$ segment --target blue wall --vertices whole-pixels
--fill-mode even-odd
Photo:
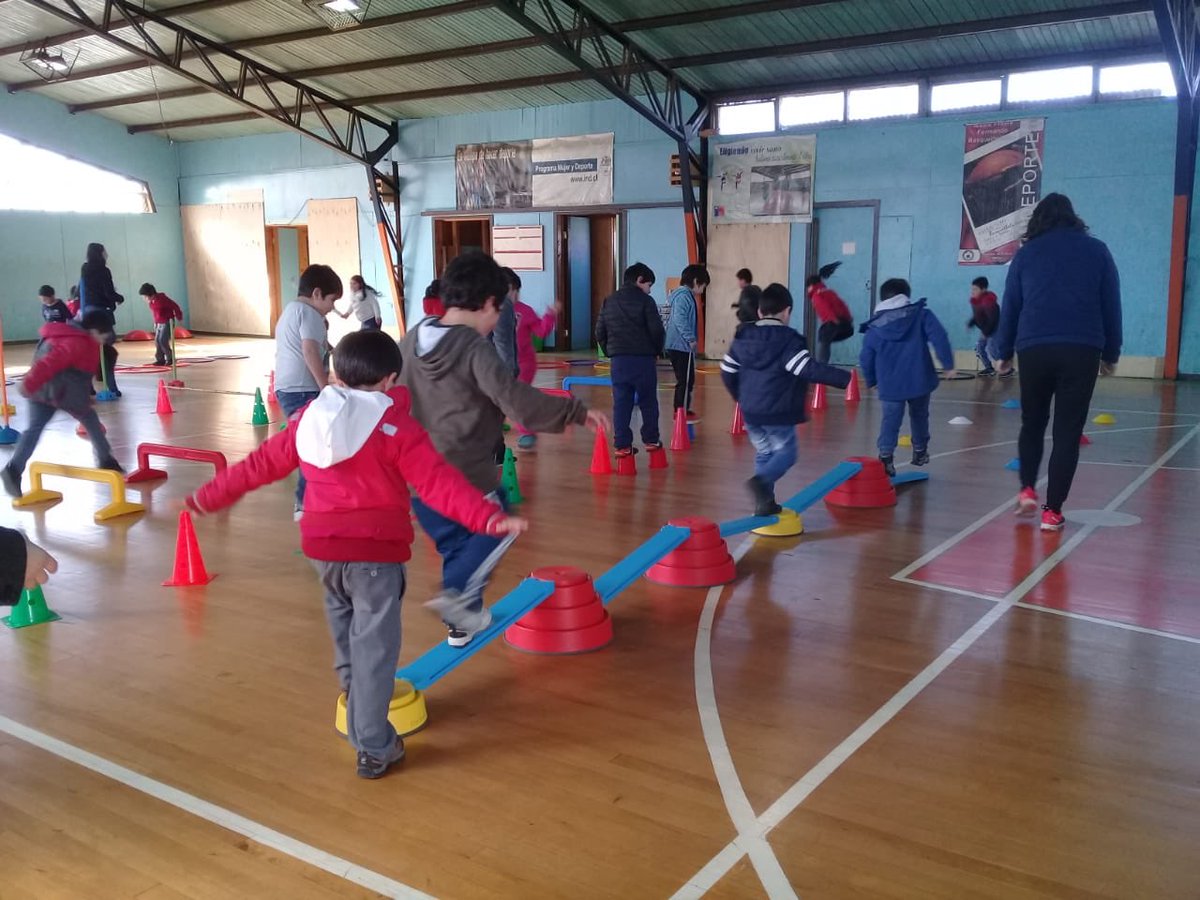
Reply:
[[[1197,168],[1191,219],[1191,231],[1185,288],[1183,318],[1181,334],[1180,372],[1200,376],[1200,164]]]
[[[136,290],[147,280],[176,299],[187,311],[181,228],[178,206],[178,169],[174,145],[159,137],[128,135],[123,125],[92,115],[71,116],[61,104],[32,93],[12,95],[0,91],[0,133],[149,183],[158,212],[144,215],[113,215],[0,211],[0,303],[6,340],[33,340],[42,322],[36,290],[44,283],[52,284],[63,298],[77,280],[88,242],[105,244],[117,289],[127,300],[117,313],[118,329],[152,328],[152,317]]]

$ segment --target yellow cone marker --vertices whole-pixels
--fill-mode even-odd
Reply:
[[[427,722],[428,716],[424,696],[420,691],[415,690],[409,682],[397,679],[395,683],[393,698],[389,706],[388,720],[400,736],[406,736],[420,730]],[[335,728],[342,735],[347,734],[347,694],[341,693],[337,701],[335,719]]]

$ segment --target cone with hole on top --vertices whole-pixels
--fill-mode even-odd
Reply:
[[[734,436],[740,436],[746,434],[743,415],[739,402],[735,404],[732,421],[729,433]]]
[[[687,540],[676,549],[669,553],[646,572],[646,579],[656,583],[680,587],[711,587],[732,582],[737,575],[734,561],[716,523],[701,517],[685,517],[669,521],[672,526],[687,528],[691,533]]]
[[[811,409],[815,411],[819,411],[827,409],[828,405],[825,385],[821,383],[817,383],[814,389],[811,404]]]
[[[278,405],[278,402],[275,389],[275,371],[271,370],[269,378],[267,397],[267,402],[273,405]]]
[[[1111,425],[1116,423],[1116,417],[1110,413],[1102,413],[1093,418],[1093,423],[1099,425]]]
[[[158,384],[155,414],[162,415],[174,414],[174,412],[167,389],[166,380],[160,379]]]
[[[857,368],[852,368],[850,373],[851,377],[845,393],[845,403],[855,403],[860,402],[861,398],[859,378]]]
[[[613,635],[612,619],[607,612],[590,576],[576,567],[561,566],[536,569],[529,577],[554,583],[553,593],[505,631],[504,638],[509,645],[524,652],[543,654],[577,654],[599,650],[611,642]]]
[[[882,463],[878,459],[869,457],[851,457],[846,461],[858,463],[863,467],[860,472],[831,491],[824,499],[828,506],[856,508],[883,508],[895,506],[897,502],[895,489]]]
[[[19,629],[58,620],[62,617],[49,609],[40,585],[36,585],[31,589],[24,589],[16,606],[14,606],[10,615],[2,619],[3,624],[12,629]]]
[[[590,475],[611,475],[613,471],[611,460],[608,449],[606,434],[603,428],[597,428],[596,430],[590,469]]]
[[[636,460],[635,455],[636,451],[631,449],[630,453],[624,454],[618,454],[617,459],[616,474],[619,476],[635,476],[637,472]]]
[[[685,451],[690,449],[690,445],[689,429],[686,416],[686,411],[681,407],[675,410],[675,414],[672,441],[670,447],[673,452],[678,452]]]
[[[658,470],[670,468],[667,456],[666,449],[661,445],[647,450],[649,465],[650,470]]]
[[[207,585],[216,577],[208,575],[198,543],[190,513],[184,510],[180,512],[174,568],[171,578],[163,582],[163,586],[178,587]]]
[[[261,389],[256,387],[254,398],[254,404],[252,414],[252,426],[265,426],[270,424],[267,412],[263,401]]]
[[[506,495],[507,501],[510,506],[514,506],[523,502],[524,498],[520,490],[516,469],[516,460],[512,448],[506,447],[504,457],[501,479],[501,485]]]

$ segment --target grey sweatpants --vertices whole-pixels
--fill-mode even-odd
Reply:
[[[395,744],[397,734],[388,720],[389,707],[393,694],[401,644],[401,604],[406,582],[405,565],[398,563],[338,562],[312,560],[325,589],[325,611],[334,643],[335,667],[342,690],[347,693],[347,734],[354,748],[377,758],[386,758]]]
[[[171,323],[161,323],[155,325],[155,365],[172,365],[174,361],[171,346],[171,340],[172,328]]]

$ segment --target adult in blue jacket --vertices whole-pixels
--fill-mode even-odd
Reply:
[[[947,333],[937,316],[927,309],[925,299],[915,301],[910,298],[911,288],[904,279],[889,279],[881,286],[879,303],[872,318],[863,324],[864,341],[859,361],[867,387],[878,387],[883,414],[877,443],[880,459],[890,477],[895,475],[893,457],[907,404],[912,429],[913,465],[922,466],[929,462],[928,448],[930,440],[930,399],[939,382],[929,351],[931,344],[948,376],[954,377],[953,353]]]
[[[1020,355],[1022,422],[1019,443],[1021,492],[1018,497],[1018,514],[1033,515],[1039,506],[1036,488],[1052,401],[1054,410],[1053,447],[1048,467],[1049,483],[1040,527],[1049,532],[1063,529],[1062,506],[1067,499],[1078,463],[1080,442],[1098,373],[1114,374],[1123,341],[1119,275],[1106,244],[1091,236],[1066,195],[1051,193],[1036,206],[1027,228],[1023,244],[1010,265],[995,344],[999,372],[1011,370],[1014,352]]]

